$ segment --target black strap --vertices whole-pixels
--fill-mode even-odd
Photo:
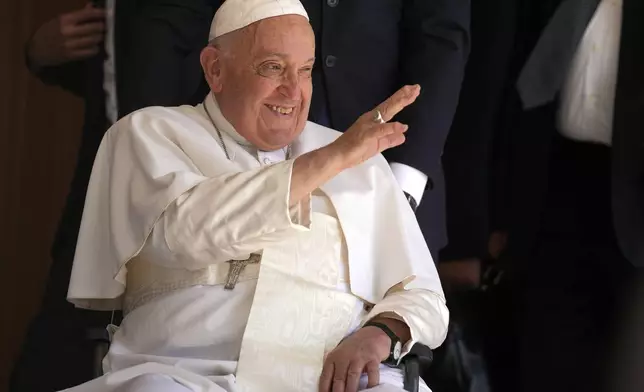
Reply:
[[[370,321],[364,325],[364,327],[373,326],[378,328],[382,330],[391,338],[392,342],[401,341],[399,337],[386,325],[382,323]]]
[[[416,212],[417,207],[417,203],[416,201],[409,193],[405,192],[404,193],[404,194],[411,207],[414,212]]]

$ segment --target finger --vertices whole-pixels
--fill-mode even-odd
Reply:
[[[68,36],[76,37],[80,37],[92,35],[103,35],[105,32],[105,22],[100,21],[88,23],[77,24],[70,26],[66,32]]]
[[[333,378],[334,370],[334,365],[332,361],[325,361],[320,377],[319,384],[319,392],[329,392],[331,388]]]
[[[349,362],[340,362],[336,360],[334,363],[334,368],[333,381],[332,392],[344,392],[346,385],[346,380],[349,367]]]
[[[396,147],[404,143],[407,140],[403,134],[391,134],[393,135],[388,135],[383,138],[379,139],[378,144],[378,152],[381,153],[386,150]]]
[[[70,24],[80,24],[95,21],[105,20],[106,16],[106,10],[101,8],[85,7],[85,8],[63,15],[62,17],[64,21]]]
[[[385,123],[389,121],[404,108],[414,102],[420,93],[420,85],[409,85],[403,87],[382,103],[377,106],[375,110],[379,110]],[[372,117],[370,121],[374,121]]]
[[[376,128],[373,132],[373,136],[377,138],[381,138],[389,135],[396,134],[402,134],[408,130],[408,126],[404,124],[397,122],[387,123],[379,125]]]
[[[82,49],[86,49],[91,48],[96,46],[103,41],[103,35],[93,35],[80,38],[72,39],[66,42],[66,47],[71,50]]]
[[[70,60],[80,60],[88,58],[93,56],[99,53],[100,50],[99,47],[94,47],[92,48],[75,50],[70,53],[69,56]]]
[[[379,381],[380,370],[379,363],[375,361],[372,361],[366,364],[367,375],[368,379],[367,388],[373,388],[380,384],[380,379]]]
[[[360,379],[361,376],[365,367],[365,364],[359,361],[355,361],[350,364],[349,367],[345,384],[345,392],[357,392],[358,390]]]
[[[345,385],[346,374],[341,378],[337,378],[336,379],[337,375],[334,375],[333,385],[332,388],[332,392],[345,392]]]

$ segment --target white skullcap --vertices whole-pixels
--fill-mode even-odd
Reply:
[[[215,15],[212,22],[209,35],[209,41],[228,33],[245,27],[260,20],[272,17],[295,14],[303,16],[308,19],[308,15],[305,9],[299,0],[225,0],[223,4],[218,10]]]

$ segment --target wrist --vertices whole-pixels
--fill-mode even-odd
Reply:
[[[47,41],[45,24],[41,26],[36,30],[32,34],[27,42],[25,51],[27,62],[31,69],[39,69],[48,66],[48,58],[46,50],[46,41]]]
[[[362,328],[372,335],[370,336],[376,344],[378,357],[381,361],[385,361],[389,356],[391,351],[392,339],[381,329],[377,327],[368,325]]]
[[[25,55],[26,63],[28,68],[33,71],[37,71],[38,69],[42,68],[42,63],[35,52],[34,48],[34,44],[31,40],[27,45],[25,51]]]
[[[349,166],[346,161],[344,154],[340,150],[334,143],[333,143],[314,151],[320,156],[321,166],[326,168],[335,175],[348,168]]]
[[[392,329],[392,327],[401,330],[396,320],[382,318],[380,319],[373,319],[367,322],[364,327],[372,330],[374,334],[374,339],[378,342],[376,344],[378,355],[382,363],[391,366],[397,366],[401,358],[403,346],[403,341],[397,332]],[[406,328],[403,322],[402,325]]]
[[[411,339],[411,332],[407,324],[403,321],[393,318],[381,315],[379,315],[368,321],[386,325],[404,344]]]

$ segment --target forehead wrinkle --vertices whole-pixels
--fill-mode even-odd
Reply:
[[[251,65],[263,58],[271,56],[275,56],[285,61],[290,60],[293,55],[292,53],[285,53],[282,49],[284,45],[274,45],[275,42],[287,39],[293,32],[302,30],[297,19],[286,17],[275,17],[261,20],[251,24],[239,30],[223,35],[219,41],[225,48],[232,65],[237,69],[242,69],[247,65]],[[315,62],[315,56],[306,60],[306,62]],[[314,37],[312,41],[313,53],[315,49]]]
[[[273,23],[267,22],[269,21],[265,19],[257,22],[252,25],[253,29],[248,31],[251,36],[251,46],[250,51],[255,59],[257,57],[264,56],[274,54],[271,50],[266,48],[265,45],[262,45],[262,36],[266,41],[268,35],[271,41],[280,38],[280,34],[275,32],[279,30],[278,26],[274,26],[266,31],[267,29],[261,27],[267,24],[274,24],[275,20]],[[287,57],[285,56],[279,56],[282,57]]]

